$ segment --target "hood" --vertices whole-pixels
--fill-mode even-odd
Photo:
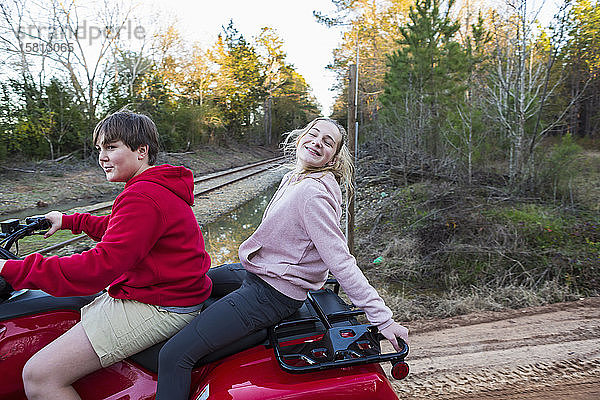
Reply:
[[[337,202],[341,204],[342,200],[342,195],[340,186],[336,179],[334,175],[331,171],[317,171],[315,172],[311,172],[304,174],[300,174],[295,178],[291,178],[299,181],[306,178],[311,178],[319,182],[323,185],[325,190],[331,194]]]
[[[137,182],[144,181],[152,182],[160,185],[168,189],[182,199],[191,206],[194,204],[194,197],[193,192],[194,188],[193,175],[190,169],[180,166],[173,166],[165,164],[163,165],[155,166],[146,170],[140,174],[131,179],[126,183],[125,188],[129,187]]]

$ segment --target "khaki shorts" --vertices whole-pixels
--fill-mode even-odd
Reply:
[[[166,311],[157,306],[138,302],[134,300],[115,299],[104,293],[89,304],[83,307],[81,311],[81,323],[85,332],[101,362],[102,367],[106,367],[124,359],[172,336],[184,327],[199,314],[199,311],[183,314]]]

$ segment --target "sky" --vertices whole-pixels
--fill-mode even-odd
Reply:
[[[313,9],[330,15],[336,8],[330,0],[209,0],[172,0],[162,1],[156,0],[160,8],[164,7],[162,12],[177,19],[177,25],[185,37],[193,41],[197,41],[207,47],[212,45],[224,26],[232,20],[237,30],[250,42],[258,35],[262,27],[268,26],[275,29],[284,43],[287,59],[305,79],[312,89],[313,93],[321,105],[323,114],[330,115],[335,95],[330,89],[335,84],[335,75],[325,67],[333,61],[332,50],[338,46],[341,40],[341,32],[339,28],[328,28],[314,19]]]
[[[193,42],[198,41],[206,48],[212,45],[224,26],[232,19],[236,28],[249,42],[258,35],[262,27],[268,26],[275,29],[283,40],[288,60],[306,80],[320,104],[322,113],[328,117],[331,113],[335,95],[330,89],[335,83],[335,75],[325,67],[333,61],[332,50],[340,45],[342,32],[340,28],[329,28],[317,22],[312,12],[316,10],[326,15],[333,15],[336,9],[331,0],[167,0],[155,0],[161,12],[177,20],[177,25],[185,36]],[[532,0],[532,4],[527,8],[536,9],[544,3],[540,17],[549,20],[552,14],[549,10],[555,10],[560,0]]]
[[[158,24],[164,28],[174,22],[180,32],[189,43],[199,42],[205,50],[213,45],[222,28],[232,20],[236,29],[251,43],[260,32],[261,28],[267,26],[275,30],[283,41],[288,63],[293,64],[298,72],[304,77],[321,106],[322,114],[329,117],[336,93],[330,90],[336,82],[334,73],[325,67],[333,61],[333,50],[341,44],[342,28],[329,28],[317,22],[312,13],[316,10],[326,15],[335,15],[335,7],[331,0],[144,0],[123,0],[125,4],[132,4],[134,14],[158,16]],[[527,9],[534,10],[544,4],[540,18],[548,21],[562,0],[529,0]],[[142,18],[133,24],[142,23],[147,33],[154,31],[160,26],[146,26],[151,19]],[[98,39],[92,41],[90,33],[89,38],[91,48],[99,52]],[[89,29],[101,29],[93,22],[93,18],[89,18]],[[504,3],[508,0],[482,0],[489,5],[494,2]],[[2,65],[0,63],[0,73],[3,73]]]

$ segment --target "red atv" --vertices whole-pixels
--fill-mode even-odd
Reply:
[[[382,337],[373,326],[358,323],[356,317],[363,311],[353,309],[338,297],[339,285],[333,280],[327,282],[333,287],[311,292],[307,300],[298,312],[278,325],[257,332],[234,344],[200,360],[193,371],[191,396],[194,400],[217,399],[398,399],[378,362],[392,361],[392,375],[397,379],[403,379],[408,373],[408,365],[403,361],[408,352],[408,346],[399,338],[403,351],[381,355],[380,341]],[[57,298],[38,290],[23,290],[16,292],[5,292],[0,305],[0,400],[25,399],[21,375],[24,364],[32,355],[77,323],[80,318],[79,309],[98,295]],[[84,400],[153,399],[156,391],[158,354],[163,342],[140,353],[81,379],[73,385]],[[9,249],[22,238],[48,228],[48,222],[42,217],[31,217],[23,224],[14,219],[0,223],[0,259],[19,259]]]

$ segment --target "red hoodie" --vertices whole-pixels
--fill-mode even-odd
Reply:
[[[63,216],[62,229],[69,229],[76,234],[83,232],[99,243],[92,250],[66,257],[53,256],[46,258],[34,253],[21,261],[7,261],[1,274],[16,290],[26,288],[41,289],[55,296],[87,295],[97,293],[108,286],[108,292],[114,298],[135,300],[145,303],[163,306],[191,306],[199,304],[209,297],[212,285],[210,279],[205,275],[210,266],[210,259],[204,247],[204,241],[191,207],[194,201],[192,172],[186,168],[161,165],[149,169],[128,181],[114,202],[111,215],[102,217],[76,213]]]

